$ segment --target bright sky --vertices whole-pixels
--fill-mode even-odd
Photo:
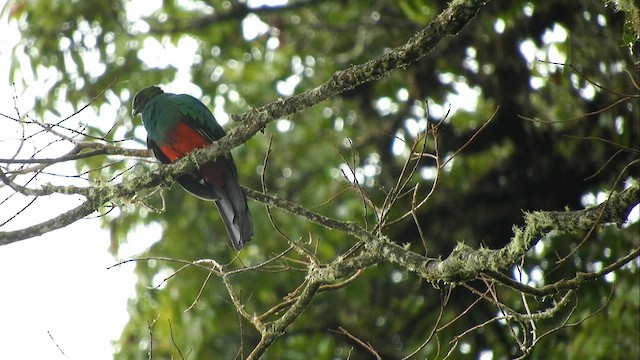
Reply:
[[[100,228],[100,220],[94,218],[80,221],[70,226],[39,237],[0,247],[0,359],[111,359],[113,352],[112,340],[116,340],[128,319],[127,300],[134,295],[135,278],[132,265],[106,270],[117,261],[108,253],[109,240],[108,233]],[[17,30],[7,24],[6,18],[1,18],[0,24],[0,112],[11,115],[15,115],[12,97],[14,93],[9,80],[9,70],[12,57],[11,49],[19,39]],[[61,206],[60,198],[38,200],[36,215],[19,217],[6,226],[12,229],[26,226],[36,218],[45,219],[59,213]],[[20,94],[19,104],[24,112],[38,91],[37,86]],[[0,141],[0,157],[13,153],[15,142]],[[15,211],[11,211],[11,205],[2,207],[2,221],[6,220],[9,212],[18,211],[25,204],[16,199]],[[13,125],[8,119],[0,119],[3,141]],[[0,198],[5,199],[8,190],[3,188],[0,192]],[[5,1],[0,1],[0,10],[5,6]]]
[[[81,221],[68,227],[37,238],[24,241],[0,248],[0,355],[1,359],[111,359],[113,353],[111,340],[116,340],[128,318],[127,311],[127,299],[134,294],[134,278],[131,266],[107,270],[116,261],[107,252],[108,234],[100,229],[98,219]],[[43,209],[56,209],[55,204],[47,204]]]

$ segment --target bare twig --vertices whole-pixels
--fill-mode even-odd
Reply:
[[[379,354],[370,343],[364,341],[360,339],[356,336],[352,334],[347,330],[341,326],[339,328],[338,326],[338,331],[332,330],[333,331],[339,334],[345,335],[346,336],[350,339],[354,341],[365,349],[369,352],[378,360],[382,360],[382,358]]]

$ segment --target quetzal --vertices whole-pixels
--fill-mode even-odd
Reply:
[[[147,147],[151,149],[158,160],[163,163],[171,163],[197,149],[204,147],[225,136],[225,132],[205,105],[197,99],[189,95],[165,93],[162,89],[156,86],[150,86],[138,91],[133,100],[132,115],[141,114],[143,124],[147,131]],[[201,165],[196,173],[183,175],[177,178],[178,183],[188,192],[204,200],[215,201],[235,250],[241,249],[245,243],[249,242],[253,234],[252,220],[247,205],[246,197],[238,181],[236,166],[230,153]]]

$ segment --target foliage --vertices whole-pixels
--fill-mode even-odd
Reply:
[[[626,16],[598,1],[579,2],[558,0],[541,2],[490,1],[457,35],[443,39],[428,55],[407,66],[278,119],[233,151],[244,186],[277,196],[345,225],[355,224],[418,255],[444,259],[463,243],[473,249],[499,249],[510,243],[515,225],[525,229],[523,212],[577,210],[596,204],[590,199],[629,186],[639,178],[640,110],[638,106],[637,42],[622,43]],[[47,67],[57,74],[47,94],[34,105],[34,117],[46,119],[59,103],[71,104],[76,112],[89,102],[97,117],[81,119],[80,131],[111,145],[125,144],[140,148],[146,138],[140,123],[130,121],[129,104],[136,90],[154,83],[202,98],[222,123],[227,113],[246,120],[229,128],[251,125],[253,108],[309,90],[405,44],[450,5],[444,2],[291,1],[282,5],[260,6],[224,1],[17,1],[4,10],[21,26],[23,40],[14,51],[16,59],[29,60],[29,66],[16,62],[12,79],[23,89]],[[578,272],[596,273],[639,247],[638,222],[622,227],[569,227],[568,221],[546,236],[506,271],[434,283],[398,264],[386,260],[321,285],[302,314],[268,347],[264,359],[342,358],[402,358],[417,350],[416,358],[475,358],[488,351],[496,358],[599,358],[603,356],[638,357],[638,257],[574,289],[538,297],[515,291],[505,277],[537,288],[575,277]],[[137,242],[135,228],[160,223],[163,232],[137,263],[138,297],[129,304],[131,317],[117,345],[117,358],[223,358],[246,357],[262,339],[248,315],[260,315],[285,303],[260,321],[279,319],[308,286],[315,266],[327,268],[367,249],[352,232],[323,227],[274,204],[276,197],[251,203],[256,238],[238,255],[229,248],[225,230],[212,206],[158,180],[147,190],[101,207],[105,226],[111,230],[114,254],[123,242]],[[149,173],[157,164],[122,154],[81,158],[76,167],[93,186]],[[524,321],[506,315],[545,313],[550,315]],[[616,334],[616,343],[602,341]]]

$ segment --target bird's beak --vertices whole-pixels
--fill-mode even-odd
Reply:
[[[138,109],[134,108],[133,107],[131,114],[133,115],[131,116],[135,118],[140,112]]]

